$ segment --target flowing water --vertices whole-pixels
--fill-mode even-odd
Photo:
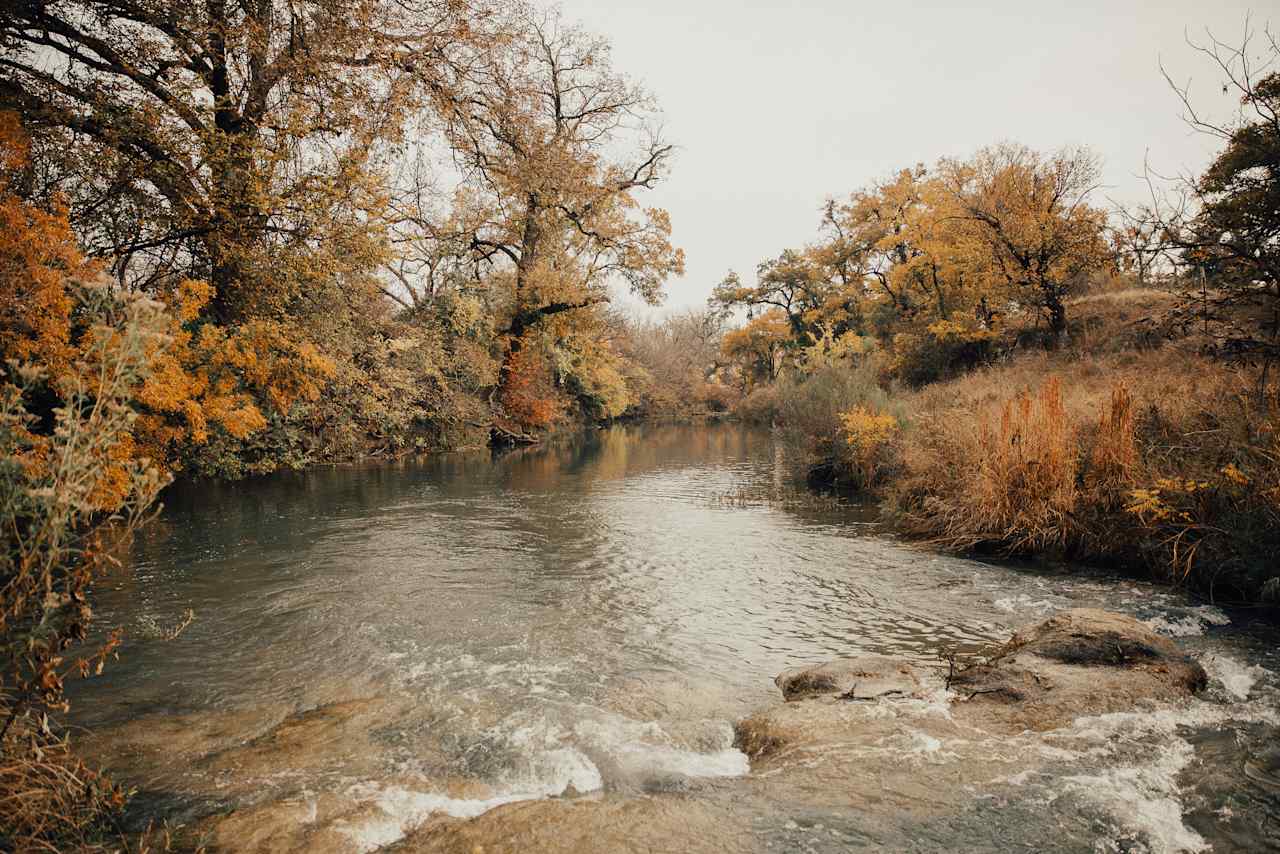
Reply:
[[[679,799],[740,823],[724,850],[920,850],[1203,851],[1259,850],[1280,843],[1280,722],[1275,631],[1248,613],[1201,605],[1144,584],[1101,575],[993,565],[933,553],[887,535],[865,507],[791,493],[784,461],[767,432],[724,426],[614,427],[558,444],[499,456],[458,454],[405,464],[315,470],[235,484],[187,484],[170,490],[163,514],[138,542],[134,560],[99,591],[99,623],[124,627],[128,637],[120,662],[76,691],[75,708],[89,743],[140,788],[136,820],[157,816],[183,821],[274,802],[292,805],[283,824],[320,823],[329,809],[332,849],[369,850],[394,842],[434,815],[475,816],[505,802],[530,799]],[[859,653],[879,653],[934,664],[940,649],[973,650],[1008,637],[1014,627],[1070,606],[1100,606],[1131,613],[1185,644],[1215,677],[1208,693],[1184,709],[1095,717],[1011,748],[1005,775],[989,768],[999,749],[960,744],[912,723],[857,755],[860,771],[956,780],[946,793],[926,785],[899,800],[858,802],[837,797],[840,782],[770,789],[733,745],[732,722],[779,700],[771,679],[783,668]],[[679,851],[701,830],[686,817],[672,823],[661,849]],[[187,607],[197,618],[176,640],[163,633]],[[1034,767],[1017,765],[1027,752],[1042,757]]]

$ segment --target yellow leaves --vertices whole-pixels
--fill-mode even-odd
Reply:
[[[1136,516],[1145,524],[1152,524],[1167,520],[1174,515],[1174,509],[1164,502],[1159,489],[1135,489],[1130,492],[1131,502],[1125,507],[1126,511]]]
[[[812,373],[822,368],[848,363],[875,350],[877,346],[875,340],[852,331],[847,331],[837,335],[833,334],[830,324],[814,322],[819,334],[810,336],[812,343],[803,349],[800,359],[801,369],[806,373]]]
[[[840,415],[841,433],[846,443],[860,457],[872,453],[894,436],[898,429],[898,420],[891,415],[874,412],[861,405]]]
[[[952,320],[938,320],[927,326],[928,333],[934,338],[941,342],[973,342],[994,340],[997,336],[996,332],[990,329],[974,328],[968,325]]]
[[[333,376],[335,369],[333,362],[287,324],[275,321],[255,320],[242,325],[232,334],[221,338],[221,346],[211,351],[214,364],[238,370],[246,384],[261,391],[280,412],[287,413],[295,402],[318,400],[323,388],[323,380]]]
[[[1238,486],[1246,486],[1251,483],[1251,479],[1246,475],[1233,463],[1229,463],[1220,469],[1220,473],[1227,478],[1228,481]]]
[[[1190,478],[1173,478],[1159,478],[1155,480],[1156,491],[1172,492],[1188,494],[1193,494],[1210,487],[1209,482]]]
[[[782,351],[791,339],[792,327],[785,314],[780,310],[771,310],[753,319],[742,327],[725,333],[721,343],[722,353],[730,360],[738,363],[747,379],[748,385],[763,381],[767,382],[775,379],[780,368]]]

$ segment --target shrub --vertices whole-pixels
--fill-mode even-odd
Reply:
[[[878,365],[876,359],[864,358],[851,366],[837,365],[821,368],[806,377],[788,377],[777,385],[777,420],[782,440],[789,449],[791,459],[815,482],[844,483],[861,486],[859,463],[852,455],[848,443],[842,439],[842,414],[861,408],[880,414],[891,413],[894,408],[887,393],[878,383]]]
[[[991,361],[996,354],[998,335],[993,329],[971,328],[953,321],[939,320],[929,325],[923,333],[899,333],[893,337],[893,359],[889,367],[894,375],[909,386],[918,387],[962,374]]]
[[[864,406],[859,406],[841,414],[842,433],[853,470],[858,475],[859,487],[869,487],[881,481],[889,464],[892,453],[892,443],[899,431],[899,423],[895,417],[868,409]]]
[[[1214,595],[1250,599],[1280,599],[1280,575],[1274,560],[1280,545],[1280,403],[1274,393],[1258,404],[1243,378],[1236,378],[1240,386],[1226,388],[1204,401],[1205,408],[1191,424],[1184,421],[1173,428],[1176,446],[1162,440],[1126,497],[1127,524],[1139,526],[1147,559],[1178,583],[1189,583]],[[1172,426],[1150,417],[1152,433],[1163,434]]]
[[[159,304],[141,297],[113,292],[107,285],[70,285],[68,289],[84,328],[70,342],[75,357],[53,378],[44,365],[7,364],[0,385],[0,662],[0,794],[6,800],[0,812],[0,840],[20,850],[82,850],[93,835],[105,832],[111,811],[123,804],[123,793],[73,759],[65,738],[55,732],[48,714],[68,708],[63,691],[66,678],[100,673],[119,641],[114,634],[97,650],[71,658],[68,650],[86,638],[93,614],[89,601],[90,586],[145,519],[167,477],[147,460],[133,454],[134,396],[146,379],[156,348],[163,345],[167,322]],[[59,403],[48,415],[32,408],[32,399],[46,400],[51,390]]]
[[[772,425],[778,415],[779,405],[779,395],[776,385],[764,385],[756,388],[741,399],[733,410],[736,417],[749,423],[768,425]]]
[[[523,346],[511,353],[506,370],[510,371],[510,377],[502,386],[501,403],[504,415],[518,431],[543,429],[549,427],[562,412],[563,402],[554,384],[554,378],[546,357],[536,342],[526,341]]]

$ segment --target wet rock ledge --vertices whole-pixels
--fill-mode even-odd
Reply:
[[[931,707],[954,728],[981,730],[992,734],[1055,730],[1080,717],[1177,702],[1202,690],[1208,681],[1204,668],[1170,641],[1131,617],[1095,609],[1072,609],[1020,630],[1006,643],[981,656],[932,668],[878,656],[839,659],[816,666],[787,670],[774,679],[787,703],[756,713],[736,725],[736,745],[757,764],[786,748],[826,741],[867,741],[865,717],[847,714],[849,706],[891,699],[912,700]]]

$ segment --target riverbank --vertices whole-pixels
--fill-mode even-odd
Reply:
[[[834,363],[745,400],[744,417],[775,420],[793,455],[814,481],[847,485],[880,500],[886,520],[901,532],[953,551],[1086,561],[1188,587],[1211,601],[1271,604],[1280,601],[1280,580],[1272,558],[1280,546],[1280,406],[1274,390],[1260,391],[1256,372],[1202,356],[1194,334],[1170,321],[1174,298],[1156,290],[1124,289],[1088,295],[1069,304],[1075,321],[1069,343],[1056,350],[1012,346],[1020,333],[1012,332],[1002,356],[971,371],[916,388],[896,384],[873,356],[850,365]]]

